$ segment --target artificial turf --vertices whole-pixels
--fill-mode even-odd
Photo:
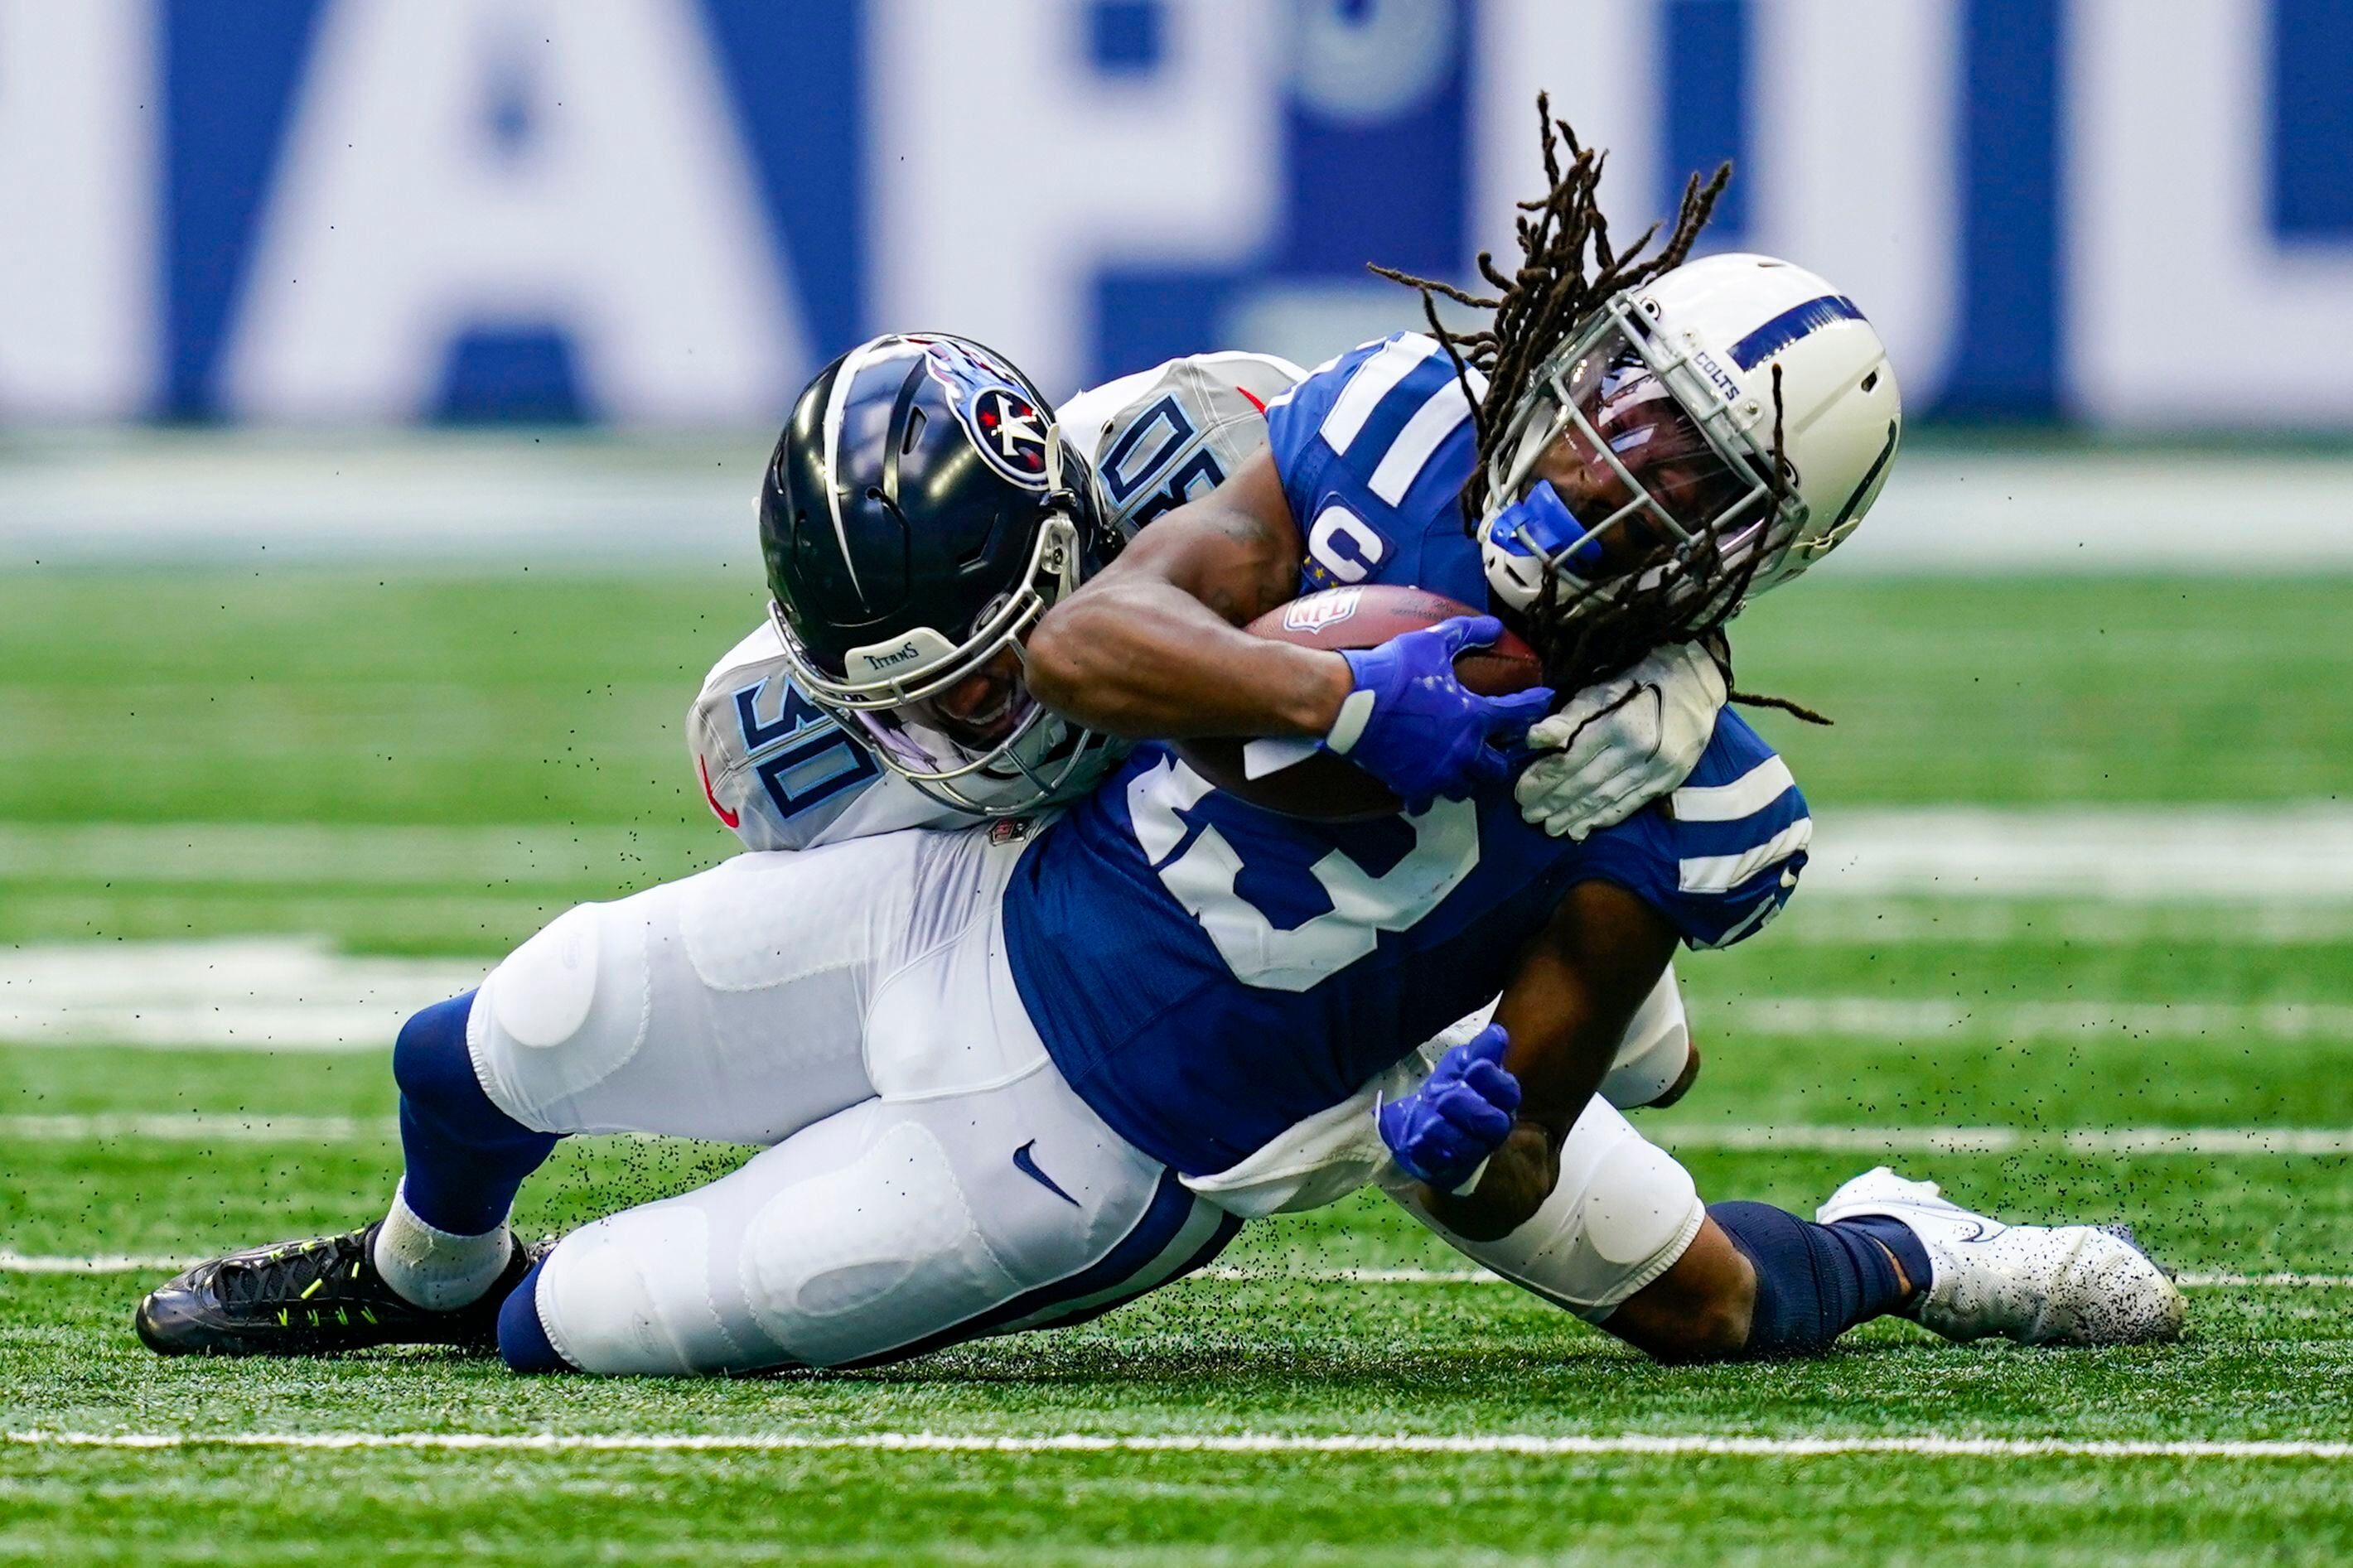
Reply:
[[[2064,1143],[2071,1130],[2353,1130],[2353,1040],[2297,1013],[2353,1003],[2353,887],[2341,905],[1954,898],[1791,910],[1757,942],[1683,963],[1708,1065],[1690,1100],[1648,1120],[1710,1194],[1808,1205],[1878,1155],[1806,1142],[1807,1129],[1891,1129],[1897,1164],[2010,1217],[2123,1219],[2195,1284],[2183,1345],[2090,1353],[1945,1345],[1902,1323],[1874,1325],[1819,1363],[1661,1369],[1510,1287],[1455,1279],[1461,1261],[1377,1197],[1248,1228],[1210,1276],[1082,1329],[980,1344],[873,1373],[691,1384],[510,1379],[492,1363],[400,1352],[299,1364],[160,1363],[129,1337],[128,1310],[166,1258],[358,1223],[379,1212],[397,1166],[382,1054],[0,1046],[0,1561],[1269,1563],[2327,1563],[2353,1558],[2353,1460],[2341,1456],[1595,1453],[648,1448],[679,1435],[831,1440],[868,1436],[1624,1436],[2343,1443],[2353,1422],[2353,1163],[2340,1152],[2095,1152]],[[687,770],[677,721],[694,683],[756,608],[741,582],[524,574],[22,573],[0,581],[0,944],[319,934],[349,951],[486,963],[569,903],[679,874],[726,852]],[[1842,581],[1831,574],[1766,603],[1738,629],[1743,685],[1797,697],[1840,719],[1827,732],[1764,716],[1826,825],[1842,810],[1965,803],[2049,810],[2342,803],[2353,780],[2353,643],[2311,630],[2353,621],[2353,581]],[[709,1177],[736,1156],[726,1149],[593,1139],[568,1145],[527,1192],[519,1224],[551,1229]],[[1763,1030],[1757,1007],[1841,999],[1949,1004],[1961,1023],[1899,1033]],[[396,1433],[605,1435],[617,1449],[249,1448],[218,1438]],[[2026,1030],[2021,1006],[2208,1008],[2213,1026]],[[1941,1128],[2019,1130],[2017,1147],[1923,1151],[1914,1134]],[[164,1448],[79,1447],[63,1436],[180,1438]],[[1792,1133],[1760,1148],[1725,1132]]]

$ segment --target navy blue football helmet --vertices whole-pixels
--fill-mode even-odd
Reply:
[[[891,768],[944,804],[980,816],[1015,816],[1084,794],[1125,748],[1051,714],[1029,697],[1021,668],[1021,641],[1043,613],[1118,551],[1121,536],[1104,521],[1086,464],[1062,436],[1050,404],[1023,374],[986,346],[944,334],[892,334],[861,344],[823,369],[797,398],[765,477],[759,522],[775,617],[797,683]]]

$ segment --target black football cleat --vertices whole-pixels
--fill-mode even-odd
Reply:
[[[349,1233],[249,1249],[198,1264],[150,1293],[135,1310],[134,1324],[141,1341],[158,1354],[322,1356],[388,1344],[435,1344],[485,1352],[495,1347],[499,1308],[548,1247],[516,1244],[507,1268],[481,1300],[457,1310],[438,1311],[417,1307],[396,1294],[379,1274],[372,1258],[376,1225]]]

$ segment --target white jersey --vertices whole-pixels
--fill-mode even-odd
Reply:
[[[752,850],[799,849],[908,827],[969,825],[976,819],[933,799],[879,765],[864,747],[793,685],[776,626],[765,618],[709,672],[688,716],[687,735],[700,782],[714,815]],[[1267,443],[1264,405],[1305,378],[1303,369],[1275,356],[1235,352],[1189,356],[1079,393],[1059,407],[1058,419],[1076,447],[1089,458],[1103,511],[1126,533],[1212,489]]]

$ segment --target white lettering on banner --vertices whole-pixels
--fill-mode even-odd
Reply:
[[[1161,58],[1133,77],[1092,74],[1084,61],[1082,13],[1058,5],[936,5],[928,0],[875,0],[869,17],[869,58],[889,63],[890,87],[872,95],[867,126],[875,209],[872,275],[878,321],[944,323],[1001,349],[1050,390],[1076,384],[1095,336],[1094,278],[1123,259],[1173,268],[1232,265],[1252,258],[1271,238],[1282,173],[1278,110],[1285,58],[1279,46],[1280,8],[1250,0],[1196,0],[1160,7]]]
[[[2353,411],[2353,247],[2303,242],[2287,247],[2270,237],[2266,192],[2268,28],[2239,7],[2184,0],[2082,0],[2071,14],[2067,314],[2073,397],[2086,415],[2124,423],[2216,422],[2227,424],[2343,421]]]
[[[1388,550],[1386,541],[1377,531],[1343,506],[1335,503],[1319,513],[1311,527],[1307,547],[1310,557],[1341,584],[1362,582],[1380,562]]]
[[[1440,800],[1426,814],[1403,819],[1412,827],[1416,846],[1386,872],[1374,877],[1335,847],[1306,868],[1333,907],[1285,931],[1236,890],[1242,860],[1216,826],[1205,826],[1183,853],[1155,868],[1171,896],[1198,921],[1235,976],[1246,985],[1293,993],[1305,991],[1376,950],[1380,931],[1405,931],[1435,908],[1477,866],[1480,851],[1476,803]],[[1187,826],[1179,813],[1196,806],[1214,787],[1188,766],[1172,758],[1130,781],[1126,794],[1134,830],[1147,857],[1157,863],[1182,840]]]
[[[97,417],[143,413],[156,392],[161,326],[156,297],[155,142],[160,115],[155,80],[153,17],[142,0],[0,0],[0,409],[10,416]]]
[[[1961,45],[1957,0],[1786,0],[1752,10],[1757,30],[1757,146],[1735,177],[1750,182],[1751,227],[1741,247],[1783,256],[1822,272],[1860,305],[1888,346],[1908,407],[1925,407],[1946,384],[1957,336],[1960,175],[1957,161]]]
[[[1751,8],[1757,43],[1750,73],[1756,141],[1734,176],[1746,190],[1749,226],[1738,247],[1788,256],[1827,275],[1860,303],[1890,346],[1909,404],[1924,406],[1943,384],[1952,360],[1957,321],[1959,172],[1956,159],[1959,0],[1793,0]],[[1662,216],[1668,108],[1662,0],[1492,0],[1482,12],[1480,69],[1474,73],[1478,184],[1472,209],[1481,246],[1511,256],[1514,205],[1543,188],[1532,104],[1541,88],[1586,143],[1609,153],[1602,193],[1615,232],[1632,235]]]
[[[1300,100],[1324,117],[1340,123],[1378,122],[1426,99],[1440,87],[1451,68],[1458,18],[1451,6],[1422,0],[1357,0],[1354,6],[1323,1],[1292,6],[1295,60],[1293,82]]]
[[[614,0],[592,7],[535,0],[335,0],[322,16],[223,373],[227,404],[237,413],[293,420],[409,416],[427,411],[454,336],[473,326],[554,326],[570,336],[586,399],[600,416],[653,423],[773,417],[810,366],[810,350],[695,7],[687,0]],[[511,151],[492,147],[483,109],[502,79],[526,92],[531,122]]]
[[[1519,254],[1513,237],[1518,202],[1542,193],[1545,184],[1534,104],[1539,90],[1549,92],[1554,114],[1569,121],[1587,145],[1608,150],[1608,169],[1599,191],[1615,235],[1636,235],[1657,217],[1665,94],[1660,79],[1662,51],[1656,0],[1489,0],[1480,16],[1481,49],[1471,82],[1476,156],[1471,161],[1475,185],[1469,208],[1475,247],[1506,258]]]

